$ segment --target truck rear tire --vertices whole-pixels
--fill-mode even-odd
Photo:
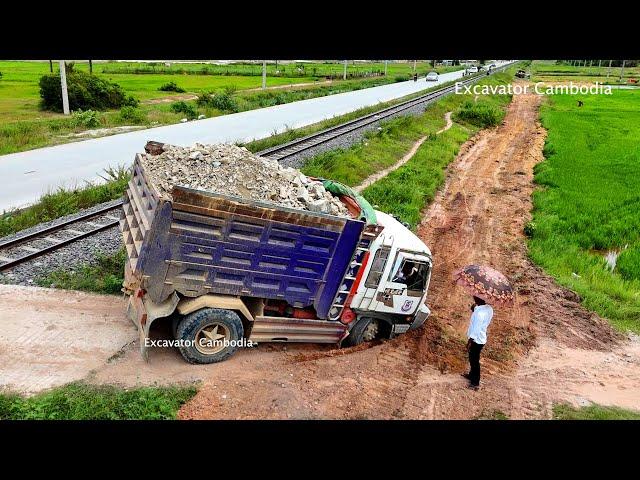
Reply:
[[[380,330],[379,327],[379,320],[363,317],[358,319],[356,323],[345,340],[346,346],[355,346],[365,342],[374,340],[378,335]]]
[[[186,361],[193,364],[206,364],[224,361],[232,355],[238,349],[238,344],[244,336],[244,328],[240,318],[234,311],[214,308],[203,308],[184,317],[177,326],[176,339],[185,342],[179,348],[180,352]]]

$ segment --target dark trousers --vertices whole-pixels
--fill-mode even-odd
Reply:
[[[469,378],[471,385],[478,386],[480,382],[480,354],[484,345],[482,344],[477,344],[472,339],[470,343],[469,354],[469,359],[470,367]]]

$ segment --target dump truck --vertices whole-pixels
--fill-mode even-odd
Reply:
[[[349,209],[349,217],[319,213],[174,185],[170,195],[160,194],[145,173],[141,157],[137,153],[124,198],[120,226],[127,253],[123,290],[128,296],[127,315],[139,330],[141,355],[146,359],[154,343],[150,338],[150,327],[160,318],[170,322],[173,338],[168,344],[179,349],[185,360],[191,363],[212,363],[227,359],[239,348],[266,342],[302,342],[353,345],[378,339],[390,338],[421,326],[430,314],[426,302],[432,267],[432,257],[429,248],[403,224],[392,216],[376,210],[362,197],[345,185],[325,180],[325,184]]]

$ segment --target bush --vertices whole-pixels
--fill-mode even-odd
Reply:
[[[229,112],[238,112],[238,106],[236,101],[231,94],[226,91],[221,93],[216,94],[211,98],[210,102],[210,106],[219,110]]]
[[[170,91],[180,93],[184,93],[185,91],[184,89],[180,87],[174,82],[169,82],[162,85],[162,86],[157,89],[160,91]]]
[[[205,91],[199,94],[198,94],[196,102],[198,106],[205,107],[210,106],[211,101],[212,99],[213,93],[208,91]]]
[[[213,94],[210,92],[204,92],[199,95],[196,103],[201,106],[205,106],[217,109],[224,112],[236,112],[240,110],[236,100],[233,96],[236,90],[235,87],[225,87],[222,93]]]
[[[197,111],[194,106],[183,101],[179,101],[172,104],[170,109],[175,113],[184,113],[189,120],[194,119],[198,116]]]
[[[70,68],[67,77],[67,87],[70,110],[103,110],[125,106],[137,106],[138,101],[131,96],[127,96],[120,86],[91,74]],[[60,79],[57,74],[49,74],[41,77],[39,84],[41,100],[41,109],[62,112],[62,96]]]
[[[97,111],[90,110],[82,111],[81,109],[73,112],[72,121],[75,127],[95,128],[101,125],[100,119]]]
[[[485,103],[466,101],[459,109],[456,113],[455,117],[459,120],[465,121],[473,125],[483,128],[494,126],[501,122],[504,116],[504,112],[500,109],[494,106]]]
[[[145,112],[138,108],[130,106],[123,106],[120,111],[120,116],[121,120],[131,123],[136,124],[143,124],[147,122],[146,112]]]

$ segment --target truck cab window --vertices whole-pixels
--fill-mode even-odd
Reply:
[[[373,260],[372,265],[366,280],[365,285],[368,288],[377,288],[385,268],[386,262],[388,258],[390,250],[390,247],[381,247],[376,253]]]
[[[397,268],[396,272],[392,272],[391,281],[397,283],[401,283],[407,285],[407,290],[415,292],[423,292],[428,278],[428,264],[421,262],[417,262],[409,260],[406,260]]]

